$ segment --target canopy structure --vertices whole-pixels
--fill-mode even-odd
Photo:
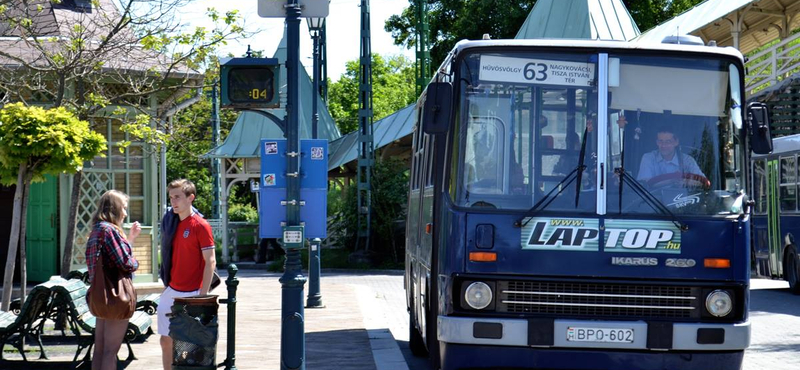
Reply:
[[[552,38],[612,40],[628,41],[639,35],[640,31],[621,0],[538,0],[517,34],[515,39],[529,39]]]
[[[415,104],[411,104],[384,118],[373,123],[374,127],[374,146],[382,158],[390,156],[399,156],[407,160],[410,156],[411,144],[411,136],[416,123]],[[358,157],[357,138],[359,132],[352,132],[339,139],[330,143],[329,176],[340,177],[355,176],[356,166],[355,162]]]
[[[791,0],[707,0],[679,15],[641,34],[633,42],[660,42],[667,36],[679,34],[690,34],[700,37],[707,43],[713,40],[720,46],[733,46],[744,54],[748,54],[778,39],[784,39],[791,35],[791,31],[800,27],[800,17],[796,17],[800,9],[800,2]]]

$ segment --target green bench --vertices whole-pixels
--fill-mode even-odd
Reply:
[[[94,342],[94,333],[96,325],[96,318],[89,311],[86,295],[88,288],[82,280],[76,279],[67,280],[61,279],[53,279],[42,285],[48,285],[53,294],[53,312],[50,317],[64,317],[70,329],[78,339],[78,347],[73,362],[77,361],[81,353],[85,349],[87,349],[83,361],[88,362]],[[129,353],[127,361],[136,359],[131,346],[130,342],[145,334],[152,334],[152,321],[149,315],[142,311],[136,311],[130,320],[125,336],[125,340]]]
[[[51,293],[50,289],[41,285],[36,285],[28,295],[18,314],[11,312],[0,312],[0,360],[3,360],[3,348],[10,339],[15,338],[15,341],[11,344],[19,351],[23,358],[23,361],[27,361],[23,346],[25,337],[31,336],[36,339],[38,345],[41,351],[40,358],[48,359],[42,345],[41,336],[45,320],[48,315]]]
[[[136,309],[144,312],[150,315],[153,315],[157,313],[157,309],[160,299],[160,293],[152,293],[141,297],[139,297],[137,301]]]

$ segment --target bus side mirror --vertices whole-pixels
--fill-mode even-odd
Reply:
[[[422,125],[423,132],[427,134],[435,134],[444,133],[448,130],[451,117],[452,105],[452,94],[453,88],[451,84],[447,82],[432,82],[427,86],[425,99],[423,108]]]
[[[770,128],[769,115],[769,111],[766,105],[760,102],[752,102],[747,105],[747,122],[750,147],[753,152],[757,154],[770,154],[773,149]]]

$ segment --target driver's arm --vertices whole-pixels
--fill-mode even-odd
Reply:
[[[687,173],[691,173],[706,177],[699,167],[695,160],[689,155],[684,155],[684,160],[683,158],[685,170],[683,170]]]
[[[653,166],[654,162],[652,153],[645,153],[642,158],[639,170],[637,174],[637,180],[641,182],[647,181],[654,176],[654,170]]]

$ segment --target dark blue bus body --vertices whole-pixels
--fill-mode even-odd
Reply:
[[[741,96],[743,73],[741,56],[734,50],[688,46],[635,47],[616,43],[569,41],[462,41],[455,47],[418,103],[418,120],[413,139],[407,225],[405,286],[409,311],[411,352],[430,356],[434,368],[451,369],[741,369],[744,350],[750,344],[749,299],[751,224],[745,200],[748,150]],[[699,107],[693,94],[707,95],[720,106]],[[679,171],[658,173],[661,168],[676,165]],[[691,92],[693,82],[704,92]]]

